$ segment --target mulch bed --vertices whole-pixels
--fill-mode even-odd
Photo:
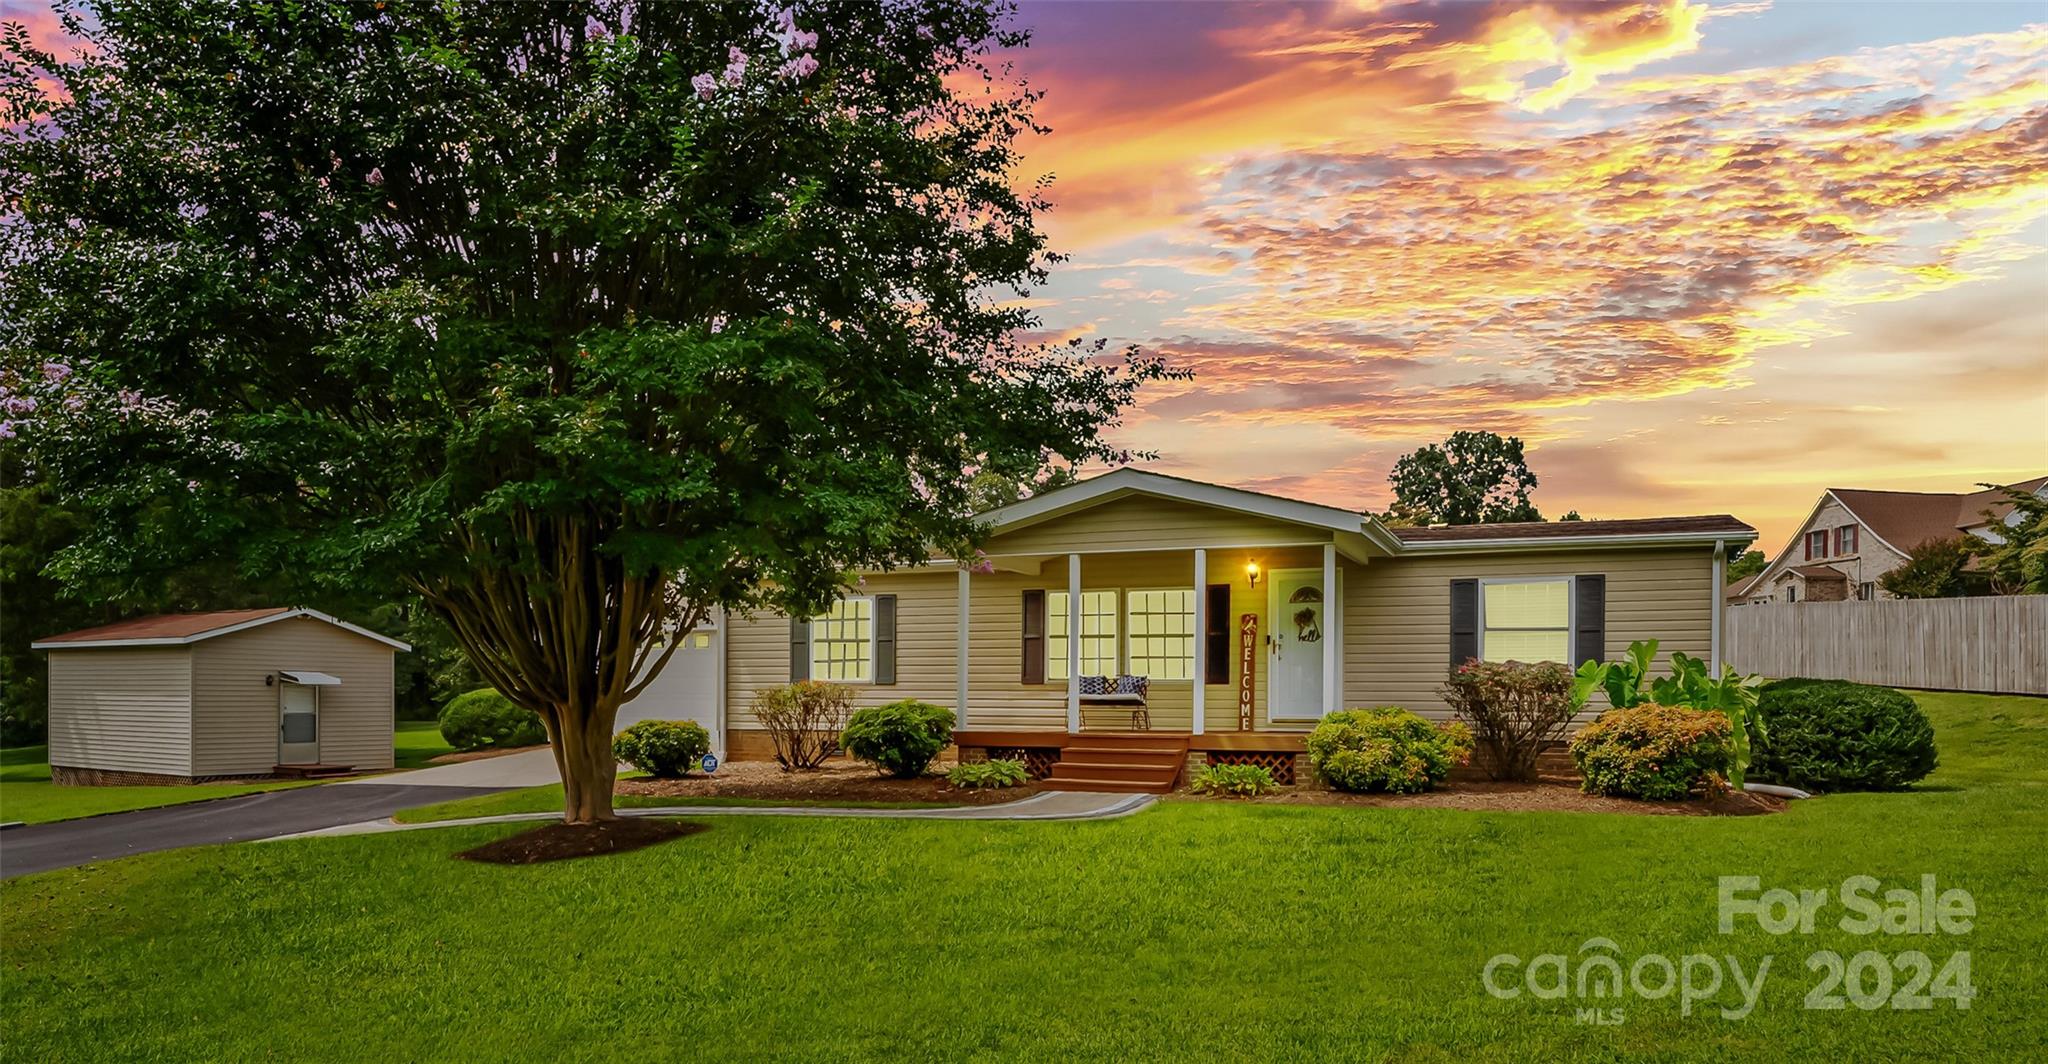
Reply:
[[[1355,794],[1310,787],[1286,788],[1258,798],[1213,798],[1181,791],[1176,798],[1278,804],[1437,808],[1507,812],[1542,811],[1594,812],[1642,815],[1711,816],[1743,816],[1782,812],[1787,803],[1782,799],[1749,792],[1732,792],[1712,798],[1697,798],[1676,802],[1656,802],[1585,794],[1573,784],[1545,781],[1530,783],[1451,780],[1432,791],[1411,795]]]
[[[512,748],[488,748],[470,751],[460,751],[439,755],[427,760],[427,764],[452,764],[486,759],[540,749],[547,749],[546,744]]]
[[[786,772],[775,762],[728,762],[709,777],[697,772],[678,780],[622,779],[615,786],[615,794],[682,798],[723,797],[812,802],[920,802],[965,805],[988,805],[1015,801],[1037,793],[1043,786],[1038,780],[1005,789],[957,789],[948,784],[943,775],[952,763],[935,763],[924,777],[904,780],[879,777],[872,765],[842,758],[809,772]]]
[[[484,863],[523,865],[628,852],[707,830],[704,824],[649,818],[629,817],[592,824],[573,825],[556,822],[523,832],[456,854],[457,858]]]

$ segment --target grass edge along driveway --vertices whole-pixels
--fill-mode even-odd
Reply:
[[[475,827],[182,851],[21,878],[1,886],[0,1040],[20,1059],[612,1058],[624,1043],[636,1054],[843,1059],[1410,1059],[1455,1061],[1644,1056],[1670,1060],[2023,1059],[2039,1049],[2038,1003],[2048,991],[2048,846],[2048,701],[1922,694],[1937,727],[1943,767],[1913,793],[1827,796],[1771,817],[1707,818],[1171,803],[1116,822],[1018,823],[728,818],[687,839],[615,857],[520,868],[467,864],[448,855],[520,827]],[[1720,1016],[1743,1001],[1732,981],[1683,1007],[1678,996],[1591,1002],[1623,1011],[1612,1025],[1578,1022],[1579,1000],[1488,996],[1479,975],[1495,954],[1576,956],[1592,938],[1610,939],[1623,957],[1734,957],[1748,978],[1773,958],[1757,1007],[1739,1020]],[[1718,876],[1757,876],[1765,887],[1835,891],[1852,875],[1911,890],[1925,873],[1973,894],[1979,916],[1966,936],[1851,936],[1824,910],[1814,933],[1770,936],[1748,919],[1721,935],[1714,906]],[[1805,961],[1817,951],[1972,955],[1972,1008],[1805,1010],[1801,1002],[1822,978]]]

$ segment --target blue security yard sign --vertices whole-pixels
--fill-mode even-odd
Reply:
[[[701,765],[703,770],[706,774],[714,773],[719,764],[719,761],[715,754],[707,753],[702,757]]]

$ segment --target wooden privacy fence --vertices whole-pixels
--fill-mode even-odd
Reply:
[[[1726,660],[1740,670],[1773,678],[1802,677],[1837,679],[1900,687],[2048,696],[2048,594],[1954,599],[1821,602],[1730,607],[1725,612]]]

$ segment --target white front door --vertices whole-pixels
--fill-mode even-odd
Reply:
[[[1323,716],[1324,652],[1327,645],[1322,571],[1316,569],[1276,570],[1270,573],[1268,625],[1268,718],[1286,720],[1316,720]]]
[[[318,699],[317,688],[283,681],[280,685],[280,734],[278,764],[318,764],[320,759]]]

